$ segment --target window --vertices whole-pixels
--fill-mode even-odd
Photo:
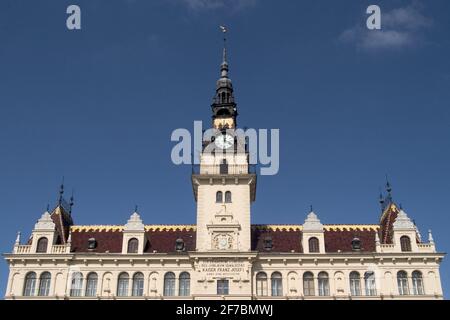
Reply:
[[[128,296],[129,281],[129,277],[128,273],[124,272],[119,275],[118,280],[117,292],[117,296]]]
[[[190,294],[190,274],[187,272],[183,272],[180,274],[179,281],[179,296],[189,296]]]
[[[88,250],[94,250],[97,246],[97,242],[95,238],[89,238],[88,241]]]
[[[352,243],[352,250],[355,251],[360,251],[361,249],[361,242],[359,238],[358,237],[354,237],[356,238],[353,238]]]
[[[77,297],[81,296],[82,295],[83,281],[83,274],[79,272],[75,272],[72,276],[71,287],[70,292],[70,296]]]
[[[128,241],[128,247],[127,252],[130,253],[138,253],[138,245],[139,243],[137,239],[135,238],[133,238]]]
[[[222,203],[223,201],[223,193],[220,191],[219,190],[216,194],[216,203]]]
[[[42,237],[38,240],[36,252],[39,253],[45,253],[47,252],[48,240],[46,237]]]
[[[259,272],[256,276],[256,292],[258,296],[267,296],[268,292],[267,287],[268,286],[267,281],[267,274],[263,272]]]
[[[264,249],[268,251],[272,250],[273,246],[273,242],[271,237],[266,237],[264,240]]]
[[[311,253],[315,253],[319,252],[319,241],[316,237],[312,237],[308,239],[309,247],[309,252]]]
[[[366,295],[369,296],[375,296],[376,294],[376,289],[375,274],[372,272],[366,272],[364,276],[365,283],[365,287]]]
[[[303,276],[303,290],[304,296],[313,296],[315,295],[314,280],[314,275],[310,272],[305,272]]]
[[[329,296],[329,278],[327,273],[325,272],[320,272],[318,275],[319,297],[320,296]]]
[[[281,292],[283,291],[282,286],[282,275],[278,272],[274,272],[271,277],[271,287],[272,296],[282,296],[283,293]]]
[[[419,271],[414,271],[412,274],[413,293],[415,295],[424,295],[423,280],[422,273]]]
[[[132,290],[132,296],[143,296],[144,292],[144,275],[140,272],[136,272],[133,277]]]
[[[221,280],[217,280],[217,294],[220,295],[228,295],[229,293],[229,280],[223,279]]]
[[[185,249],[185,247],[184,240],[180,238],[178,238],[177,240],[176,238],[175,246],[175,250],[179,252],[184,251]]]
[[[230,191],[226,191],[225,194],[225,203],[231,203],[232,201],[231,193]]]
[[[398,290],[400,295],[408,295],[409,293],[408,280],[407,273],[404,271],[399,271],[397,274],[397,278]]]
[[[38,296],[48,296],[49,294],[51,279],[51,274],[48,272],[43,272],[40,277],[39,285]]]
[[[409,237],[407,236],[403,236],[400,238],[401,250],[401,251],[406,252],[412,251],[411,250],[411,242]]]
[[[361,294],[361,286],[360,275],[358,272],[354,271],[350,273],[350,287],[351,295],[354,296],[360,296]]]
[[[93,297],[96,296],[98,279],[98,275],[94,272],[92,272],[88,274],[86,283],[86,287],[85,296],[89,297]]]
[[[165,274],[164,279],[164,296],[174,296],[175,294],[175,275],[173,272],[169,272]]]
[[[33,296],[35,295],[36,277],[36,273],[34,272],[30,272],[26,275],[25,280],[23,294],[25,296]]]
[[[219,169],[220,169],[220,174],[228,174],[228,164],[226,160],[227,159],[223,159]]]

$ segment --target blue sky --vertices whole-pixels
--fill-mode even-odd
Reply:
[[[378,223],[380,212],[377,196],[387,173],[392,181],[394,198],[416,222],[424,238],[428,229],[432,230],[439,251],[448,252],[450,243],[448,202],[450,190],[450,61],[450,3],[444,0],[424,1],[339,1],[199,0],[45,1],[3,0],[0,4],[0,211],[1,215],[0,252],[11,252],[18,229],[27,237],[48,203],[55,205],[61,177],[65,176],[67,190],[75,189],[74,221],[78,224],[124,224],[137,203],[145,224],[195,223],[195,205],[190,184],[190,166],[174,166],[170,160],[171,132],[177,128],[192,129],[194,120],[210,121],[210,105],[219,71],[222,42],[218,24],[229,26],[229,64],[240,114],[238,124],[249,128],[280,128],[280,171],[276,176],[259,176],[256,202],[252,208],[252,223],[302,223],[311,203],[323,223]],[[374,34],[364,30],[368,4],[379,4],[382,10],[383,33]],[[82,9],[82,31],[68,31],[65,26],[67,6],[75,3]],[[450,290],[450,263],[445,259],[441,271],[445,293]],[[6,288],[7,264],[0,263],[0,289]]]

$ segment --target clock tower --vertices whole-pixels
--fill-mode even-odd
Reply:
[[[192,174],[192,182],[194,194],[197,205],[197,217],[196,250],[200,252],[205,251],[224,252],[247,252],[251,250],[251,224],[250,220],[251,204],[255,199],[256,185],[256,174],[251,172],[249,164],[249,157],[245,147],[241,148],[237,146],[240,140],[233,136],[236,128],[237,108],[234,97],[232,82],[228,75],[229,68],[227,60],[226,47],[223,51],[223,58],[220,68],[220,77],[216,84],[216,92],[211,106],[212,110],[212,127],[220,131],[218,135],[203,143],[204,148],[200,156],[200,165],[198,170]],[[212,144],[215,149],[211,152]]]

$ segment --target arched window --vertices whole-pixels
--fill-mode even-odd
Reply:
[[[404,271],[399,271],[397,274],[397,278],[398,290],[400,295],[407,295],[409,294],[408,279],[407,273]]]
[[[352,271],[349,278],[350,280],[350,287],[351,295],[354,296],[360,296],[361,294],[361,284],[360,275],[358,272],[354,271]]]
[[[163,295],[166,296],[174,296],[175,294],[175,274],[172,272],[167,272],[164,277],[164,291]]]
[[[41,237],[38,241],[36,251],[38,253],[46,253],[47,251],[48,243],[48,239],[45,237]]]
[[[401,251],[406,252],[412,251],[411,250],[411,242],[409,237],[407,236],[403,236],[400,238],[401,250]]]
[[[272,296],[281,296],[283,295],[282,280],[282,275],[278,272],[273,272],[271,278],[271,284],[272,290],[271,288]]]
[[[189,296],[190,294],[190,274],[187,272],[182,272],[179,277],[179,296]]]
[[[48,272],[43,272],[40,276],[39,283],[38,296],[48,296],[49,294],[51,279],[51,274]]]
[[[223,159],[219,169],[220,169],[220,174],[228,174],[228,164],[226,159]]]
[[[424,295],[423,280],[422,273],[419,271],[414,271],[412,274],[413,293],[415,295]]]
[[[217,191],[216,194],[216,203],[222,203],[223,201],[223,193],[221,191]]]
[[[305,272],[303,276],[303,290],[304,296],[314,296],[315,294],[314,279],[314,275],[310,272]]]
[[[118,279],[117,292],[117,296],[128,296],[129,281],[129,277],[128,273],[124,272],[123,272],[119,275]]]
[[[376,281],[374,272],[366,272],[364,275],[365,285],[365,289],[367,297],[368,296],[375,296],[376,294]]]
[[[319,296],[329,296],[329,278],[327,273],[325,272],[320,272],[318,275]]]
[[[256,292],[258,296],[267,296],[268,292],[267,287],[268,286],[267,279],[267,274],[264,272],[259,272],[256,276]]]
[[[309,248],[309,252],[311,253],[315,253],[319,252],[319,241],[316,237],[312,237],[308,239]]]
[[[26,274],[23,292],[24,297],[25,296],[33,296],[35,295],[36,279],[36,273],[34,272],[30,272]]]
[[[70,292],[70,296],[77,297],[81,296],[82,295],[83,281],[83,274],[80,272],[74,272],[72,276],[71,287]]]
[[[140,272],[136,272],[133,277],[132,290],[132,296],[143,296],[144,294],[144,275]]]
[[[135,238],[133,238],[128,241],[128,247],[127,252],[130,253],[138,253],[138,247],[139,243],[137,239]]]
[[[225,203],[231,203],[232,201],[232,195],[230,191],[226,191],[225,194]]]
[[[96,296],[97,291],[98,275],[94,272],[92,272],[88,274],[86,281],[86,285],[85,296],[89,297],[93,297]]]

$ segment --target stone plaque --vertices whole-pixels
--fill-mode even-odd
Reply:
[[[242,278],[242,279],[246,278],[246,271],[247,265],[245,262],[241,261],[217,259],[218,260],[207,260],[199,262],[199,270],[203,276],[210,279],[213,278]]]

